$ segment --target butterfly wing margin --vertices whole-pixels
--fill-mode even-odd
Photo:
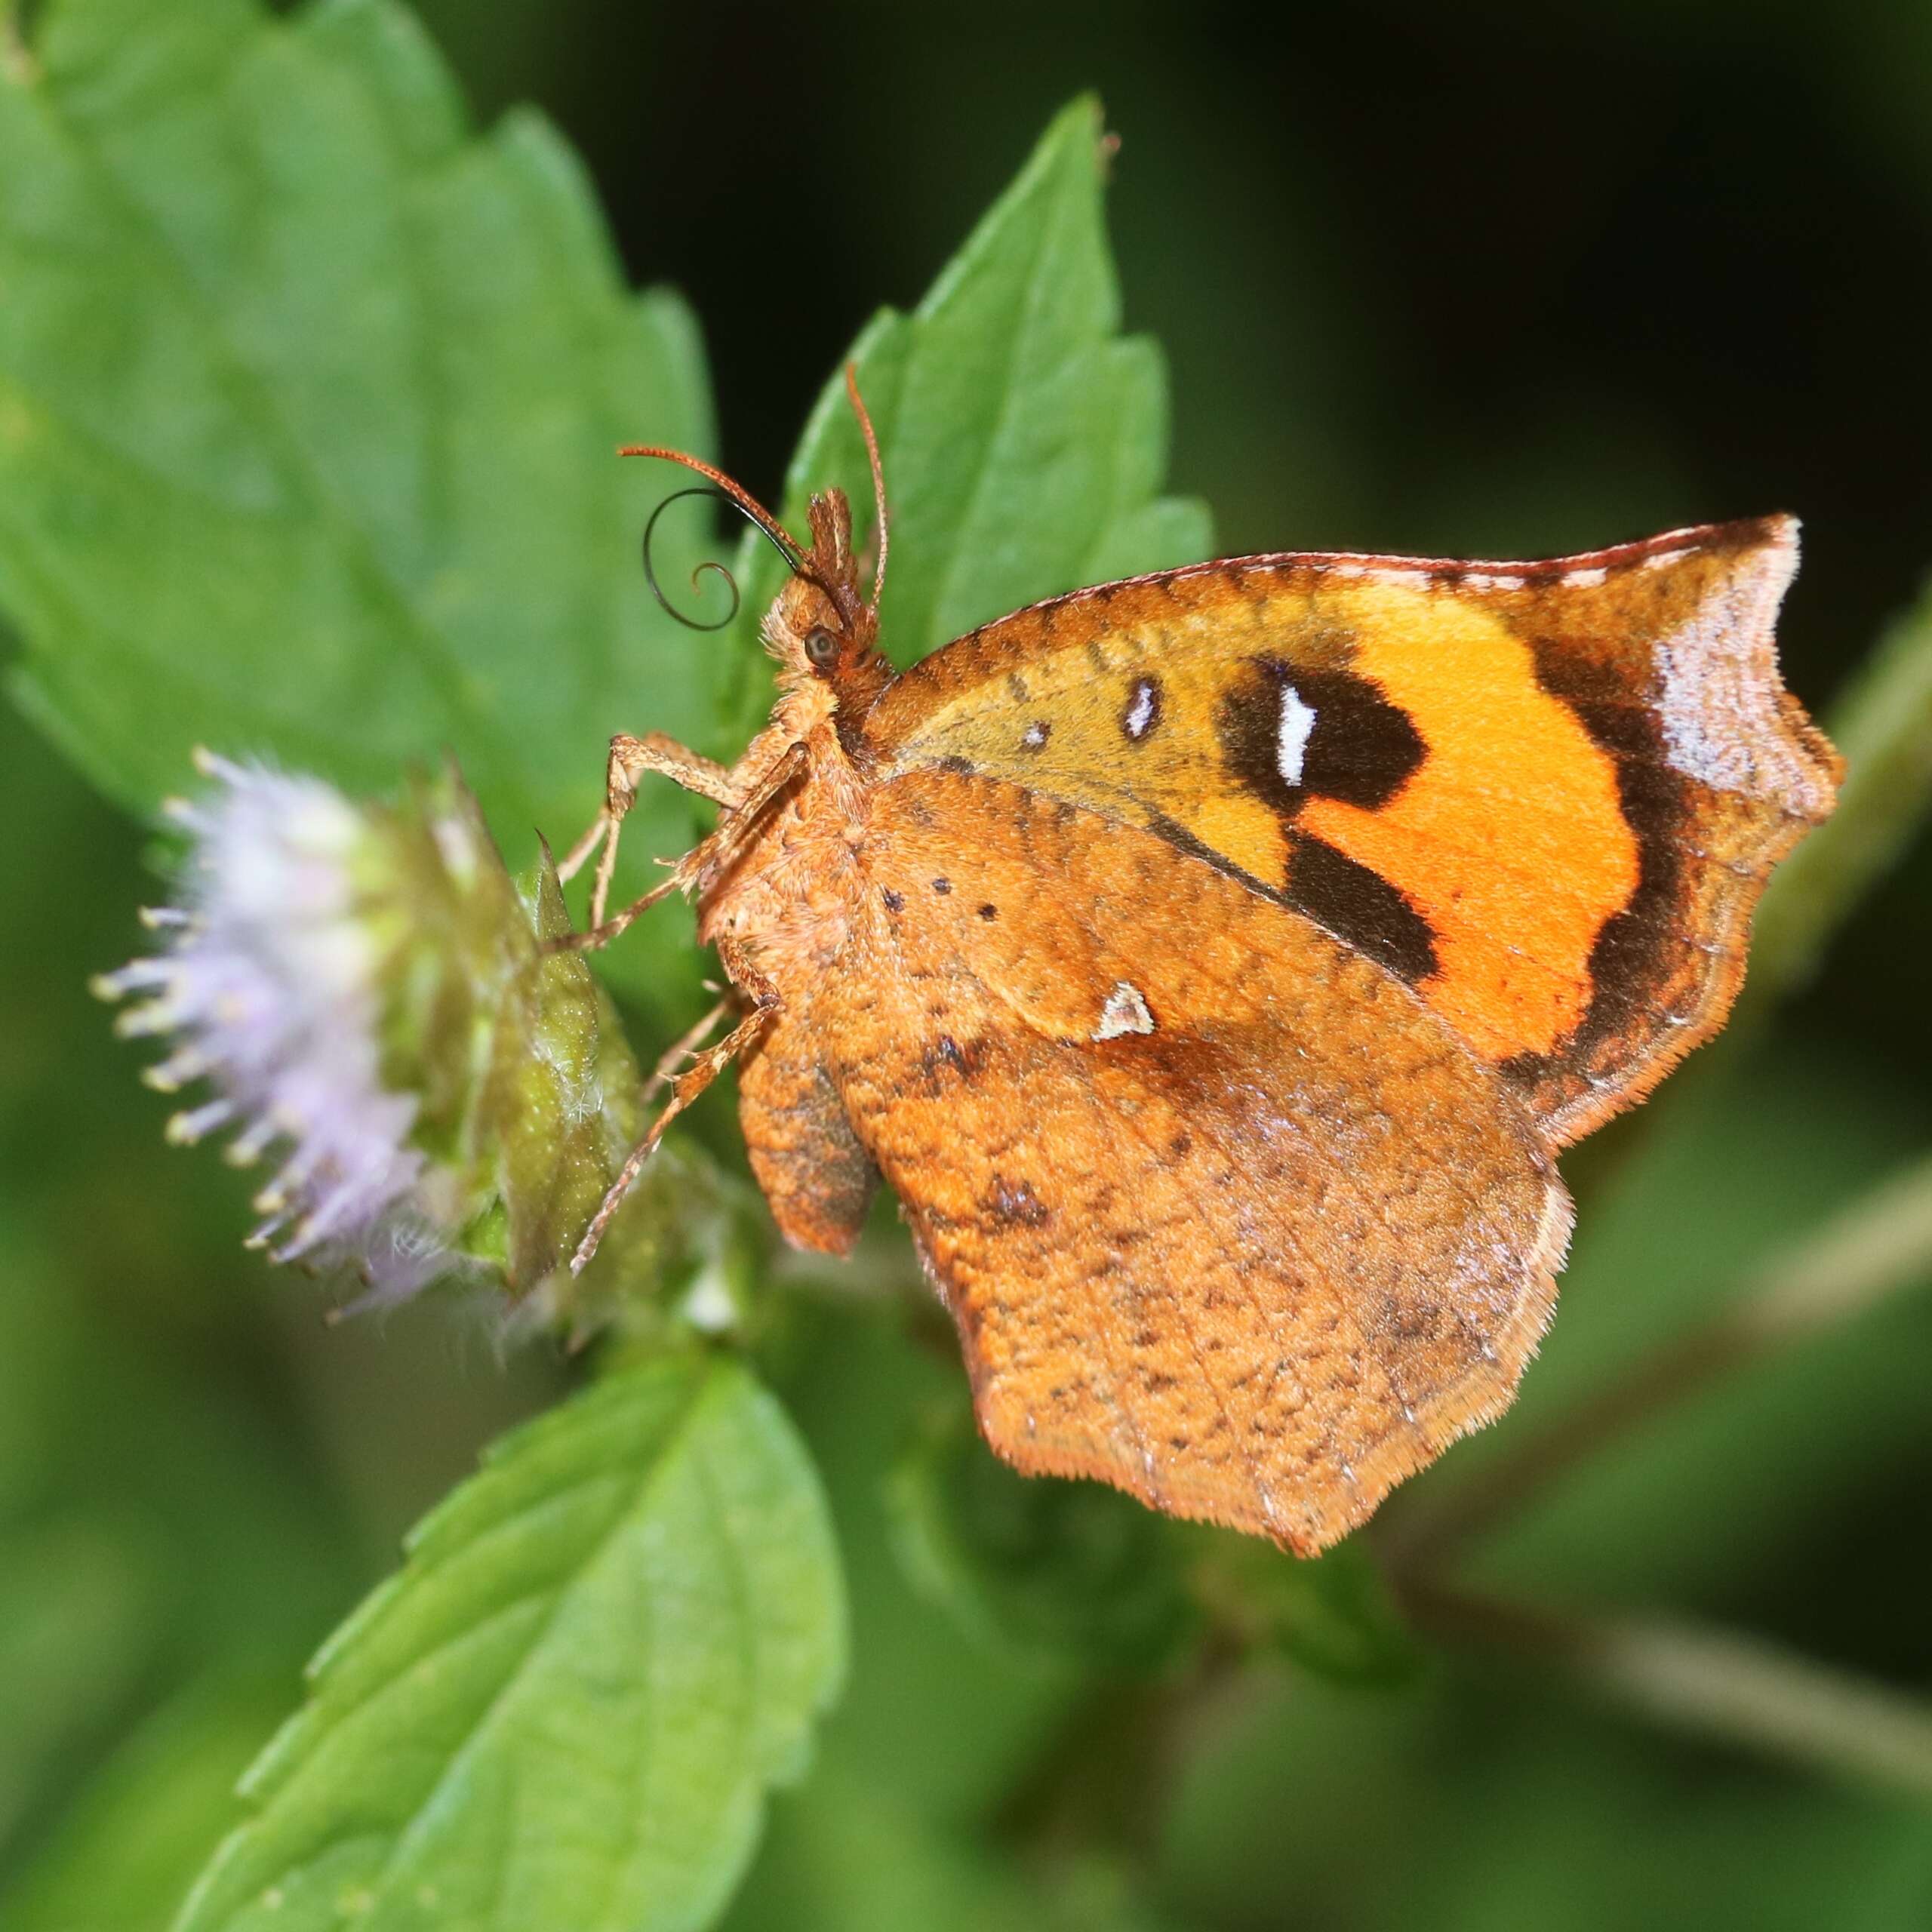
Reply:
[[[881,789],[866,850],[875,891],[869,930],[818,997],[829,1073],[859,1139],[897,1192],[924,1262],[958,1327],[983,1433],[1021,1470],[1104,1479],[1170,1512],[1229,1524],[1312,1552],[1364,1521],[1390,1487],[1506,1405],[1551,1313],[1570,1207],[1553,1167],[1513,1100],[1404,986],[1306,921],[1138,832],[985,779],[922,772]]]
[[[886,773],[934,764],[994,774],[1149,829],[1311,917],[1414,985],[1477,1055],[1510,1079],[1556,1145],[1574,1140],[1647,1091],[1678,1057],[1721,1026],[1740,982],[1749,917],[1770,868],[1832,804],[1836,756],[1778,681],[1771,625],[1795,561],[1795,525],[1780,517],[1681,532],[1617,549],[1541,564],[1435,564],[1413,559],[1287,555],[1200,566],[1084,592],[1016,614],[935,654],[889,691],[866,727]]]

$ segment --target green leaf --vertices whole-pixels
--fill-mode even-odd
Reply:
[[[1120,300],[1103,226],[1102,129],[1097,104],[1083,97],[1058,115],[1025,167],[909,317],[887,309],[872,319],[850,352],[880,440],[891,520],[891,555],[881,609],[881,643],[902,666],[978,624],[1059,592],[1208,555],[1212,529],[1204,506],[1158,495],[1167,458],[1167,389],[1161,355],[1150,340],[1119,337]],[[862,439],[848,405],[841,369],[823,390],[788,473],[784,513],[789,528],[802,530],[808,494],[836,484],[852,497],[857,528],[869,530],[872,488]],[[771,701],[767,660],[749,648],[737,657],[737,694],[726,707],[740,740]],[[753,535],[740,558],[749,625],[777,590],[782,566]]]
[[[1120,1492],[1092,1483],[1023,1478],[996,1460],[979,1438],[964,1401],[947,1403],[894,1471],[888,1491],[897,1548],[909,1581],[980,1641],[1011,1647],[1021,1654],[1087,1667],[1153,1668],[1172,1657],[1192,1629],[1190,1609],[1159,1518]]]
[[[416,1532],[408,1564],[340,1630],[315,1664],[310,1701],[252,1770],[244,1792],[259,1814],[226,1844],[182,1915],[179,1932],[336,1927],[347,1917],[371,1932],[511,1927],[520,1932],[638,1932],[701,1925],[721,1906],[751,1852],[766,1788],[802,1768],[811,1722],[843,1673],[844,1611],[835,1555],[820,1493],[804,1454],[777,1403],[734,1364],[668,1359],[617,1377],[512,1436]]]
[[[674,297],[629,294],[578,163],[552,130],[528,112],[472,137],[448,76],[409,17],[385,0],[335,0],[281,23],[252,0],[55,0],[42,11],[31,66],[0,75],[0,595],[26,647],[13,681],[17,699],[106,790],[140,811],[184,783],[191,746],[271,755],[364,792],[389,791],[406,765],[447,749],[459,757],[516,864],[531,851],[531,828],[570,841],[600,804],[607,739],[643,724],[696,737],[709,721],[701,656],[643,591],[635,540],[660,481],[614,457],[620,440],[650,437],[703,450],[712,435],[695,328]],[[629,949],[627,969],[667,1008],[696,976],[688,931],[669,921]],[[688,801],[668,785],[649,788],[632,844],[638,854],[678,849],[694,826]]]

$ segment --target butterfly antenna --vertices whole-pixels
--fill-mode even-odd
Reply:
[[[769,511],[731,477],[704,460],[667,446],[628,445],[619,448],[619,456],[655,457],[676,463],[706,478],[746,518],[761,530],[795,571],[804,562],[805,551]]]
[[[888,509],[879,446],[875,429],[859,389],[854,365],[848,363],[844,372],[848,398],[859,424],[866,445],[874,491],[878,545],[872,604],[876,611],[884,581],[889,540]]]

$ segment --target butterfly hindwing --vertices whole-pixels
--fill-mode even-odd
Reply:
[[[739,1081],[740,1114],[753,1172],[783,1236],[795,1247],[841,1255],[850,1253],[861,1231],[878,1178],[878,1169],[858,1140],[822,1062],[818,1026],[809,1004],[772,1029],[741,1063]]]
[[[1078,593],[1019,613],[937,652],[888,690],[866,726],[884,777],[931,766],[999,777],[1157,835],[1181,853],[1297,910],[1416,989],[1478,1060],[1511,1084],[1559,1145],[1646,1091],[1678,1055],[1720,1024],[1739,980],[1748,917],[1770,866],[1831,805],[1835,761],[1777,682],[1770,627],[1795,557],[1793,526],[1771,519],[1700,530],[1553,564],[1440,565],[1401,559],[1283,556],[1201,566]]]
[[[1549,1315],[1569,1210],[1552,1164],[1514,1098],[1406,987],[1312,922],[1150,833],[986,777],[927,769],[881,783],[872,798],[865,860],[869,896],[840,965],[814,995],[811,1032],[857,1137],[899,1194],[925,1260],[961,1331],[983,1432],[1023,1470],[1100,1477],[1172,1512],[1237,1524],[1312,1551],[1363,1519],[1390,1486],[1505,1404]]]

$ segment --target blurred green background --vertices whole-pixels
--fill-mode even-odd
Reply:
[[[587,158],[635,279],[682,287],[704,325],[728,467],[771,497],[817,384],[875,303],[914,300],[1068,96],[1097,87],[1121,139],[1109,208],[1129,325],[1165,344],[1174,389],[1173,486],[1213,503],[1223,546],[1536,555],[1777,508],[1805,518],[1805,559],[1783,629],[1790,684],[1822,709],[1931,565],[1932,8],[1715,4],[1285,8],[1264,29],[1236,8],[670,8],[606,0],[425,0],[422,13],[485,115],[534,100]],[[83,982],[137,948],[133,908],[155,894],[143,839],[11,712],[0,711],[0,820],[10,828],[0,947],[0,1927],[157,1927],[222,1824],[231,1780],[294,1700],[300,1661],[394,1559],[398,1537],[508,1421],[550,1398],[567,1371],[423,1307],[325,1329],[317,1291],[244,1255],[245,1181],[161,1144],[166,1103],[143,1091]],[[1932,1918],[1932,1805],[1652,1727],[1534,1660],[1447,1650],[1404,1683],[1380,1689],[1253,1658],[1151,1679],[950,1620],[909,1586],[887,1523],[890,1472],[958,1381],[891,1306],[801,1315],[783,1385],[832,1485],[854,1592],[856,1672],[806,1792],[784,1800],[734,1924],[777,1927],[1920,1927]],[[1734,1623],[1913,1694],[1932,1691],[1925,1539],[1932,1486],[1932,1297],[1906,1297],[1818,1345],[1725,1382],[1595,1463],[1482,1554],[1484,1580],[1546,1601],[1675,1610]],[[1444,1483],[1718,1299],[1755,1265],[1932,1138],[1932,855],[1922,840],[1727,1082],[1700,1072],[1571,1163],[1585,1217],[1558,1324],[1516,1414],[1418,1484]]]

